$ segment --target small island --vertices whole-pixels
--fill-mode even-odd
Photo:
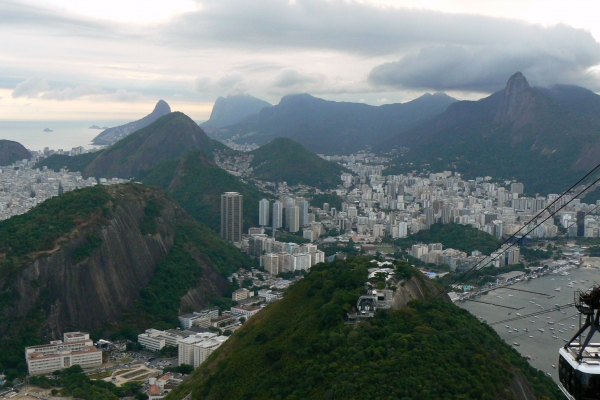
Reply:
[[[88,128],[89,129],[103,129],[99,126],[97,125],[93,125]]]
[[[46,128],[42,131],[45,132],[52,132],[54,131],[48,128]]]

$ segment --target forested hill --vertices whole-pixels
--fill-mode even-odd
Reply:
[[[0,140],[0,166],[5,166],[10,165],[16,161],[18,161],[31,158],[31,153],[21,144],[17,142],[9,140]]]
[[[548,89],[531,87],[522,73],[516,73],[508,81],[505,89],[478,101],[462,101],[452,104],[445,112],[412,130],[399,134],[378,146],[380,151],[388,151],[395,146],[411,148],[406,154],[398,159],[396,167],[388,169],[387,173],[398,173],[423,167],[430,171],[455,170],[472,179],[476,176],[490,176],[496,179],[515,179],[525,184],[525,190],[530,196],[539,193],[560,193],[597,164],[600,154],[600,96],[584,88],[559,84]]]
[[[64,166],[72,170],[81,171],[84,176],[103,177],[110,178],[114,177],[125,178],[132,178],[145,173],[161,163],[169,160],[180,159],[193,149],[197,149],[210,156],[216,150],[224,151],[226,147],[222,144],[209,138],[197,124],[186,115],[175,111],[160,118],[151,124],[133,133],[104,150],[96,152],[73,157],[54,155],[40,162],[35,166],[40,167],[45,166],[57,170]]]
[[[165,189],[174,200],[193,216],[217,232],[220,230],[220,197],[222,193],[229,191],[237,191],[243,195],[243,213],[244,229],[258,225],[258,204],[261,199],[269,196],[258,189],[253,185],[246,183],[217,166],[213,160],[199,150],[193,150],[180,160],[171,160],[162,163],[146,173],[139,175],[138,179],[146,184],[159,186]]]
[[[146,184],[159,186],[175,199],[182,207],[194,217],[216,231],[220,230],[220,195],[227,191],[237,191],[244,195],[244,217],[245,227],[256,225],[258,218],[258,203],[265,195],[253,186],[243,182],[238,178],[219,168],[214,161],[213,154],[216,150],[226,154],[235,152],[216,140],[210,139],[199,126],[186,115],[175,111],[159,119],[150,125],[128,136],[105,150],[73,157],[54,155],[37,164],[36,167],[47,167],[57,170],[64,166],[74,171],[82,171],[83,176],[132,178]]]
[[[233,138],[236,142],[264,144],[278,137],[285,137],[293,139],[314,152],[328,154],[349,154],[363,149],[367,146],[374,146],[400,132],[404,132],[416,126],[420,123],[441,113],[456,100],[442,93],[424,95],[419,98],[406,103],[375,106],[359,103],[329,101],[306,94],[290,95],[283,97],[278,105],[262,109],[257,115],[250,116],[235,124],[210,132],[213,137],[221,139]]]
[[[322,189],[336,188],[341,181],[340,175],[345,171],[340,165],[325,160],[308,150],[300,144],[288,138],[277,138],[250,153],[254,156],[251,165],[254,170],[254,177],[263,180],[274,182],[286,181],[290,185],[304,184]]]
[[[198,368],[189,381],[179,386],[169,395],[169,399],[180,399],[192,392],[192,399],[423,399],[561,399],[562,395],[553,380],[532,367],[513,349],[502,341],[492,328],[480,322],[472,315],[449,302],[438,299],[412,301],[407,307],[391,311],[379,311],[376,316],[355,326],[344,324],[344,316],[364,290],[369,260],[362,258],[316,265],[303,280],[291,287],[282,300],[272,304],[252,318]],[[399,267],[405,275],[411,267],[400,261]],[[414,279],[426,279],[417,274]],[[405,290],[401,284],[396,291]]]
[[[478,250],[484,254],[490,254],[498,248],[502,242],[491,235],[485,232],[467,225],[452,223],[448,224],[433,224],[429,230],[422,230],[415,234],[404,238],[395,240],[395,243],[408,251],[413,244],[422,243],[441,243],[446,248],[453,248],[465,252],[470,255],[474,250]]]
[[[239,268],[252,266],[251,260],[204,225],[196,221],[159,190],[138,184],[99,186],[72,191],[46,201],[26,213],[0,222],[0,368],[11,380],[26,373],[23,352],[25,346],[35,345],[61,338],[62,333],[74,330],[89,330],[95,337],[134,338],[146,328],[171,328],[178,325],[178,313],[202,308],[215,299],[230,294],[226,277]]]
[[[150,114],[138,120],[119,126],[107,129],[102,132],[92,140],[93,144],[98,145],[110,145],[124,138],[130,134],[149,125],[161,117],[170,113],[171,111],[170,107],[164,100],[159,100],[154,109]]]

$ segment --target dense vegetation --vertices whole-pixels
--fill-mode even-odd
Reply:
[[[237,191],[243,195],[243,209],[244,227],[256,226],[258,219],[258,202],[267,196],[255,187],[242,181],[219,167],[201,152],[197,150],[189,152],[179,167],[170,161],[162,164],[138,178],[143,182],[148,184],[161,186],[169,191],[170,196],[190,214],[217,232],[220,230],[220,197],[222,193],[229,191]]]
[[[25,159],[27,160],[31,158],[31,153],[21,144],[14,141],[1,139],[0,142],[0,166],[7,166],[12,164],[17,161],[20,161]]]
[[[36,164],[37,168],[46,167],[57,170],[64,166],[73,171],[80,171],[85,176],[109,178],[118,177],[127,179],[147,173],[158,165],[173,160],[181,160],[191,149],[196,149],[211,157],[215,150],[228,151],[224,144],[211,139],[186,115],[178,112],[174,112],[160,118],[151,124],[133,133],[118,141],[113,145],[103,150],[76,156],[54,155]]]
[[[208,288],[218,285],[205,276],[207,264],[211,263],[222,276],[227,276],[241,268],[253,266],[251,260],[232,245],[218,237],[215,233],[199,223],[191,221],[184,221],[177,224],[176,229],[177,234],[173,248],[164,260],[160,263],[147,287],[141,289],[141,299],[133,306],[127,310],[117,326],[108,327],[115,337],[123,337],[134,340],[138,334],[151,327],[157,329],[171,329],[179,325],[178,316],[180,309],[180,299],[191,289],[198,286]],[[227,288],[226,284],[221,288],[217,287],[217,293]],[[209,297],[205,299],[208,304],[213,298]]]
[[[148,397],[139,391],[143,385],[138,382],[128,382],[119,387],[110,382],[106,382],[102,380],[91,380],[83,371],[79,365],[75,365],[61,371],[55,371],[54,375],[58,378],[56,379],[49,379],[44,376],[33,376],[30,380],[30,384],[47,389],[53,388],[51,392],[53,396],[71,396],[78,399],[91,400],[115,400],[121,397],[130,397],[135,396],[135,399],[147,399]]]
[[[7,316],[6,309],[18,300],[16,287],[11,284],[25,266],[38,257],[43,257],[45,253],[67,245],[72,246],[72,238],[80,242],[71,254],[72,262],[78,262],[92,255],[102,244],[98,229],[110,220],[115,202],[132,200],[139,201],[149,189],[134,184],[118,187],[98,186],[69,192],[48,200],[25,214],[0,222],[0,330],[0,372],[5,372],[9,380],[26,374],[26,366],[22,351],[25,346],[41,344],[40,329],[47,317],[50,292],[42,291],[40,298],[29,314]],[[229,243],[223,240],[212,230],[188,217],[180,216],[175,224],[175,241],[172,250],[159,264],[148,285],[140,291],[141,299],[126,313],[118,324],[105,326],[92,334],[96,337],[110,335],[132,338],[140,332],[150,327],[161,328],[172,328],[178,325],[177,316],[180,309],[181,299],[190,289],[201,287],[205,302],[219,304],[221,295],[230,295],[228,284],[223,277],[240,268],[247,268],[253,265],[251,260]],[[154,194],[147,199],[144,215],[139,227],[143,234],[153,234],[157,232],[156,220],[167,201],[156,191],[148,191]]]
[[[264,109],[256,115],[250,116],[233,125],[221,130],[217,130],[211,134],[222,138],[231,138],[238,142],[249,142],[264,144],[277,137],[284,137],[293,139],[312,151],[327,154],[351,154],[371,146],[375,146],[393,135],[404,132],[421,122],[444,111],[455,99],[442,93],[426,94],[412,101],[401,104],[389,104],[376,107],[361,103],[337,102],[324,100],[305,94],[288,95],[282,98],[278,105]]]
[[[66,168],[71,171],[84,171],[91,161],[97,157],[98,152],[92,152],[80,155],[73,156],[54,154],[47,158],[39,162],[34,166],[37,168],[41,168],[46,167],[55,171],[58,171],[62,168]]]
[[[397,159],[396,167],[385,171],[390,174],[415,170],[441,171],[446,170],[458,171],[470,180],[478,176],[490,176],[497,180],[514,179],[524,183],[526,193],[533,196],[537,193],[561,193],[597,164],[600,121],[597,116],[600,112],[600,96],[588,90],[574,86],[558,85],[550,89],[530,88],[525,81],[522,88],[511,87],[511,81],[516,82],[525,78],[515,75],[506,86],[513,88],[511,104],[502,101],[505,96],[504,89],[478,101],[463,101],[452,104],[445,112],[409,132],[397,135],[395,139],[381,144],[378,150],[387,151],[394,145],[411,148],[405,155]],[[508,107],[512,107],[510,113],[516,120],[507,117]],[[498,115],[505,115],[498,121]]]
[[[355,326],[343,324],[344,312],[349,310],[364,289],[369,261],[363,258],[352,258],[345,262],[341,261],[315,266],[305,278],[291,288],[284,298],[250,319],[192,375],[192,380],[177,388],[170,398],[180,399],[191,391],[193,399],[374,399],[392,398],[401,399],[504,399],[515,398],[508,388],[515,379],[521,379],[520,384],[531,383],[538,399],[560,399],[560,394],[552,380],[534,369],[513,349],[504,343],[490,327],[479,322],[470,313],[442,300],[419,300],[400,310],[378,312],[376,317]]]
[[[467,225],[451,223],[449,224],[433,224],[429,230],[422,230],[417,233],[406,238],[398,239],[393,242],[395,244],[409,250],[413,244],[422,243],[441,243],[446,248],[453,248],[465,252],[470,255],[472,251],[478,250],[485,254],[490,254],[502,243],[497,239],[487,233]]]
[[[284,181],[293,186],[303,184],[323,189],[336,188],[341,182],[340,177],[344,169],[336,163],[327,161],[306,149],[300,144],[290,139],[284,138],[276,138],[267,144],[251,152],[253,159],[251,165],[254,169],[254,177],[271,182],[280,182]]]
[[[45,316],[41,306],[27,315],[9,317],[4,314],[5,308],[13,303],[17,295],[16,288],[11,284],[28,262],[61,245],[64,238],[80,225],[91,222],[103,224],[111,214],[107,204],[111,197],[102,186],[90,188],[68,192],[58,197],[51,198],[28,212],[0,222],[0,322],[6,329],[0,338],[0,370],[5,372],[9,380],[24,375],[26,368],[23,356],[23,347],[30,345],[40,344],[39,327]],[[85,257],[91,247],[98,245],[96,237],[92,236],[85,239],[80,247],[74,251],[74,258]]]
[[[78,225],[90,218],[97,220],[107,217],[109,210],[105,207],[111,196],[100,185],[82,190],[68,192],[58,197],[51,198],[28,212],[0,222],[0,249],[3,277],[9,272],[3,268],[8,265],[14,265],[18,258],[37,252],[52,250],[55,246],[58,239],[72,230]]]
[[[316,194],[311,197],[310,201],[310,205],[314,207],[322,208],[324,203],[328,203],[331,208],[336,208],[336,210],[342,210],[343,198],[339,196],[335,193],[322,193],[320,194]]]

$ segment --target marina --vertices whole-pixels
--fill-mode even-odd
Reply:
[[[502,339],[530,361],[531,365],[549,375],[558,382],[558,371],[551,366],[558,364],[559,349],[569,341],[580,327],[580,318],[577,309],[568,305],[573,303],[573,292],[578,289],[585,291],[596,281],[600,281],[600,272],[598,268],[580,267],[561,271],[556,274],[550,273],[537,275],[537,279],[529,279],[515,282],[510,286],[500,286],[489,288],[477,296],[470,296],[476,301],[459,301],[455,303],[492,326]],[[517,316],[506,308],[519,309],[521,315]],[[562,291],[556,291],[558,284],[564,287]],[[571,285],[568,289],[563,286]],[[509,292],[514,295],[508,297]]]

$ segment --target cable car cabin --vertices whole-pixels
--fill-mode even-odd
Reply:
[[[583,353],[581,362],[576,361],[579,346],[573,345],[568,349],[562,348],[559,351],[559,387],[567,397],[572,400],[595,400],[600,399],[600,359],[597,354],[600,352],[600,343],[594,343],[587,346]]]
[[[585,322],[566,345],[559,350],[559,387],[570,400],[589,400],[600,399],[600,343],[591,343],[592,338],[596,332],[600,331],[600,286],[595,282],[591,288],[585,292],[577,290],[574,295],[574,303],[581,316],[585,316]],[[585,331],[588,331],[586,336],[582,336]]]

